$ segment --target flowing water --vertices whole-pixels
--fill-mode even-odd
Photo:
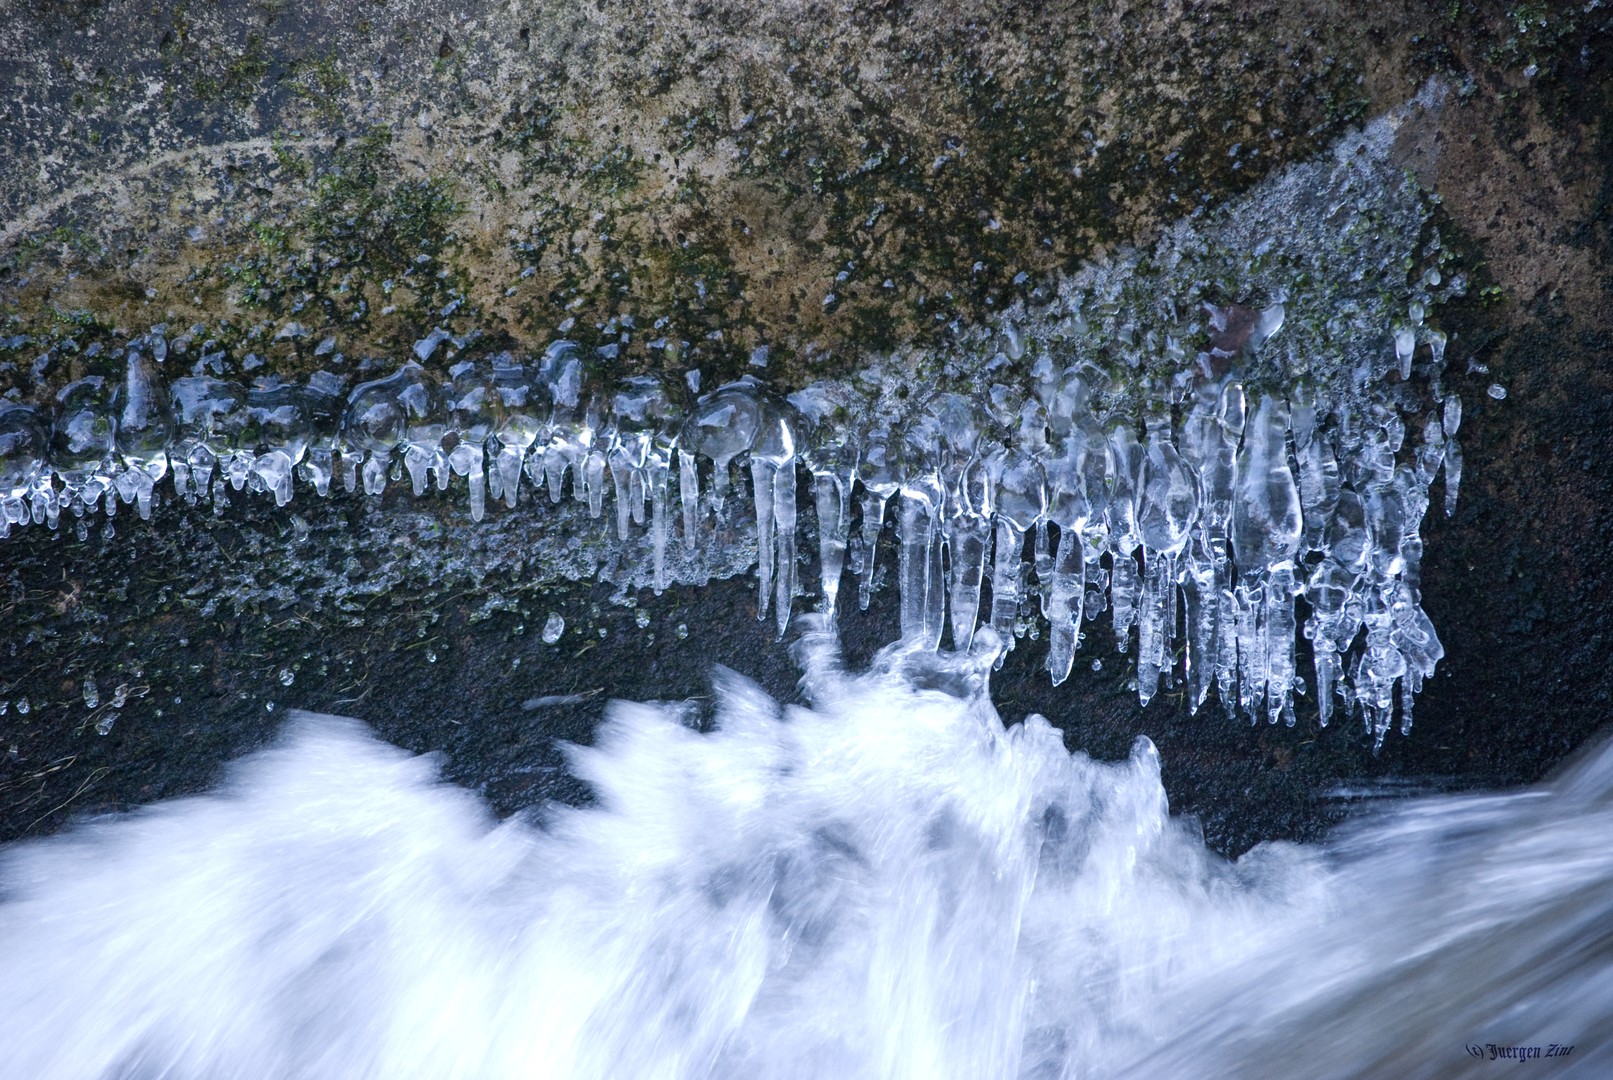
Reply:
[[[1613,993],[1613,752],[1599,751],[1539,790],[1408,802],[1355,825],[1324,848],[1265,843],[1230,864],[1206,849],[1190,822],[1169,816],[1154,746],[1140,737],[1129,760],[1106,765],[1072,753],[1041,717],[1004,727],[986,686],[999,641],[987,628],[967,655],[892,646],[862,675],[842,672],[830,637],[809,633],[800,647],[805,705],[782,707],[741,678],[719,671],[713,712],[689,703],[616,704],[594,747],[571,755],[599,802],[499,824],[472,794],[437,781],[435,762],[380,743],[355,721],[301,714],[276,747],[243,760],[215,794],[160,805],[11,850],[0,865],[0,1076],[21,1078],[556,1077],[795,1077],[1486,1076],[1536,1047],[1550,1076],[1607,1075]]]

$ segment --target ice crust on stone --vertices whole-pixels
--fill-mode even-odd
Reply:
[[[1009,647],[1040,619],[1048,632],[1047,671],[1056,684],[1069,677],[1087,625],[1107,609],[1118,650],[1135,657],[1140,701],[1179,685],[1195,711],[1215,692],[1227,711],[1294,724],[1294,698],[1313,689],[1321,722],[1350,709],[1380,742],[1397,712],[1408,727],[1415,695],[1443,654],[1420,602],[1421,526],[1437,479],[1450,514],[1461,482],[1461,399],[1442,384],[1447,338],[1432,322],[1439,303],[1464,289],[1433,229],[1426,200],[1387,158],[1393,116],[1344,141],[1330,158],[1290,168],[1220,214],[1173,228],[1150,250],[1118,250],[986,326],[954,328],[948,346],[884,357],[850,380],[817,382],[787,396],[752,375],[697,395],[698,382],[611,371],[613,358],[558,339],[537,356],[472,354],[467,341],[437,333],[392,373],[354,385],[327,371],[298,384],[262,379],[248,387],[198,372],[165,383],[152,338],[130,343],[120,377],[89,376],[65,386],[45,408],[0,400],[0,531],[132,502],[148,517],[158,484],[170,473],[176,495],[220,507],[243,488],[289,503],[298,477],[324,495],[335,478],[374,497],[405,475],[415,496],[464,481],[472,520],[498,502],[560,501],[568,489],[608,538],[648,534],[655,589],[665,588],[667,546],[757,545],[757,615],[783,636],[800,591],[797,504],[813,508],[820,609],[834,613],[847,569],[866,609],[893,530],[902,634],[925,648],[966,648],[982,623]],[[1295,641],[1309,640],[1314,680],[1301,677]]]

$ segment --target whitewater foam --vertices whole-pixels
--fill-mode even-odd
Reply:
[[[1575,1045],[1554,1076],[1605,1066],[1613,981],[1604,959],[1613,940],[1613,755],[1601,753],[1541,792],[1425,801],[1373,820],[1324,850],[1266,843],[1231,864],[1208,852],[1190,824],[1169,815],[1153,744],[1141,738],[1128,760],[1106,765],[1066,751],[1059,733],[1038,716],[1006,729],[990,703],[986,681],[1000,642],[985,628],[968,655],[893,646],[863,675],[842,673],[828,639],[810,635],[802,650],[806,706],[780,706],[740,677],[720,672],[714,716],[691,704],[614,704],[595,746],[570,753],[598,804],[497,823],[472,794],[438,782],[435,762],[377,742],[358,722],[301,713],[277,746],[242,761],[216,793],[153,807],[9,851],[0,865],[0,1007],[8,1031],[0,1077],[722,1077],[1447,1076],[1491,1067],[1463,1049],[1488,1043]]]

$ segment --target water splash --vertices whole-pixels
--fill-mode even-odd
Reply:
[[[493,821],[471,795],[437,783],[434,763],[377,743],[354,722],[302,715],[279,747],[243,761],[220,793],[166,804],[9,851],[0,865],[0,1002],[11,1030],[0,1076],[774,1077],[1455,1076],[1489,1067],[1466,1056],[1464,1044],[1574,1045],[1560,1075],[1594,1075],[1613,1027],[1605,954],[1613,912],[1613,862],[1602,839],[1613,824],[1613,753],[1604,750],[1538,793],[1427,800],[1364,823],[1324,852],[1268,843],[1230,865],[1205,850],[1189,823],[1169,817],[1153,745],[1141,738],[1128,761],[1105,765],[1065,752],[1060,735],[1038,716],[1005,730],[985,692],[1000,642],[988,626],[965,654],[893,646],[862,676],[842,673],[826,635],[809,636],[803,654],[810,707],[780,707],[738,676],[722,674],[713,717],[689,705],[614,705],[594,749],[572,751],[573,767],[599,795],[595,808],[550,810],[546,825]]]

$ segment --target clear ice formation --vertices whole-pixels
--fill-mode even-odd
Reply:
[[[1345,141],[1329,159],[1291,168],[1207,221],[1180,223],[1150,249],[1116,252],[986,327],[955,328],[949,347],[882,358],[850,380],[821,382],[784,397],[751,375],[694,398],[695,381],[612,373],[617,353],[556,340],[539,356],[480,356],[440,331],[415,350],[427,359],[448,342],[446,373],[410,359],[388,376],[354,385],[328,371],[297,385],[266,378],[247,387],[195,370],[166,381],[174,356],[155,333],[128,345],[118,375],[79,378],[41,408],[0,399],[0,532],[132,503],[149,518],[156,485],[170,474],[178,496],[220,508],[243,488],[291,501],[294,475],[327,495],[333,476],[373,497],[406,474],[415,495],[465,479],[473,520],[493,501],[577,499],[618,538],[649,530],[657,591],[665,587],[667,544],[735,540],[747,526],[758,548],[758,616],[784,634],[797,592],[798,478],[809,477],[822,610],[833,613],[847,568],[867,608],[887,522],[894,521],[902,634],[924,646],[966,648],[983,622],[1008,644],[1046,624],[1050,678],[1067,679],[1086,624],[1108,609],[1119,650],[1134,653],[1139,700],[1178,687],[1194,711],[1215,691],[1227,711],[1294,724],[1294,697],[1311,689],[1296,667],[1296,635],[1309,640],[1320,721],[1344,705],[1381,741],[1397,710],[1409,731],[1414,697],[1444,652],[1420,604],[1421,523],[1441,473],[1446,513],[1453,513],[1461,472],[1461,399],[1443,385],[1446,338],[1429,320],[1437,304],[1465,288],[1430,223],[1427,201],[1387,158],[1393,115]]]

